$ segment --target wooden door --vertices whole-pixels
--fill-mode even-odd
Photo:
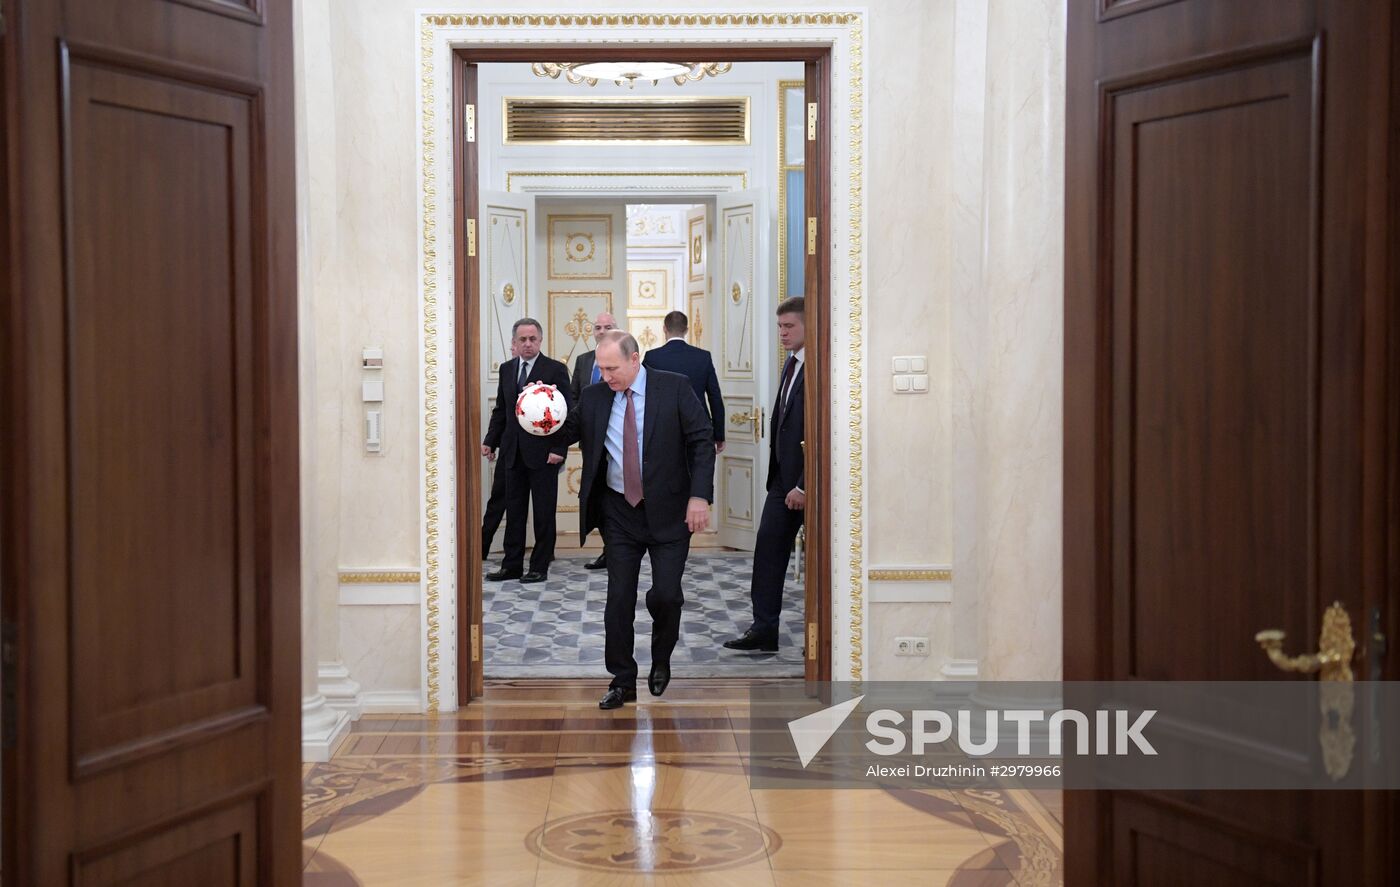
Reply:
[[[1385,560],[1395,537],[1395,397],[1395,287],[1388,256],[1393,228],[1392,25],[1388,0],[1075,0],[1069,13],[1066,213],[1065,674],[1067,680],[1309,680],[1277,672],[1252,638],[1258,629],[1284,628],[1292,653],[1315,651],[1323,612],[1333,600],[1342,602],[1356,627],[1358,679],[1378,678],[1386,655],[1379,635],[1396,633],[1395,565]],[[1387,841],[1394,828],[1394,798],[1376,792],[1071,792],[1066,799],[1066,883],[1110,885],[1337,885],[1394,883]]]
[[[12,884],[290,885],[298,881],[300,703],[292,19],[287,0],[58,0],[5,4],[5,296],[0,302],[0,525],[7,702],[4,759],[4,875]]]

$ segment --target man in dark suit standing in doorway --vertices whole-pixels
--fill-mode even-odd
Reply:
[[[506,506],[506,490],[507,480],[503,461],[488,457],[495,465],[490,493],[483,512],[482,537],[482,560],[489,560],[490,552],[496,533],[505,516]],[[517,356],[513,337],[509,347],[512,359]]]
[[[601,375],[595,359],[595,350],[591,350],[579,355],[575,360],[571,381],[573,402],[577,403],[581,396],[583,388],[601,381]],[[594,319],[592,332],[596,345],[606,333],[617,329],[616,321],[612,313],[602,312]],[[585,564],[585,569],[597,570],[606,568],[606,544],[603,551],[593,560]]]
[[[569,446],[558,436],[535,436],[523,430],[514,416],[517,397],[528,383],[541,382],[556,386],[568,402],[570,395],[568,371],[564,364],[541,354],[542,326],[533,318],[523,318],[515,322],[512,334],[517,356],[500,367],[497,398],[480,452],[489,459],[498,450],[506,481],[506,520],[505,553],[500,569],[484,577],[491,582],[518,578],[525,583],[544,582],[554,555],[558,473]],[[532,501],[534,509],[535,544],[531,555],[529,572],[524,572],[525,522]]]
[[[605,612],[605,664],[613,680],[598,707],[611,710],[636,699],[637,664],[633,654],[635,607],[642,555],[649,554],[654,582],[645,599],[653,619],[652,666],[648,682],[650,693],[661,696],[670,681],[670,657],[679,636],[683,597],[681,582],[692,534],[706,529],[713,495],[714,450],[709,420],[685,377],[642,367],[637,341],[629,334],[617,330],[604,336],[595,353],[603,383],[585,387],[578,404],[571,410],[560,434],[564,445],[580,441],[584,460],[580,499],[580,537],[601,526],[608,544],[608,591]]]
[[[646,367],[678,373],[687,377],[702,404],[708,401],[708,411],[711,419],[716,452],[724,451],[725,427],[722,395],[712,357],[709,351],[693,346],[684,340],[688,330],[688,317],[681,311],[672,311],[663,319],[663,328],[668,340],[660,347],[649,350],[643,362]]]
[[[780,343],[790,354],[785,364],[772,414],[769,467],[766,498],[755,543],[751,596],[754,613],[753,625],[741,637],[725,642],[724,647],[734,650],[772,652],[778,650],[779,622],[786,574],[792,549],[803,520],[806,503],[804,454],[802,444],[805,439],[804,385],[805,381],[805,301],[801,296],[788,298],[776,309]]]

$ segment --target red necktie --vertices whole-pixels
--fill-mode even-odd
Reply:
[[[643,499],[643,489],[640,462],[640,457],[635,408],[633,398],[633,391],[629,388],[626,392],[626,402],[623,433],[623,459],[624,493],[627,502],[635,508]]]
[[[795,368],[797,361],[795,356],[790,356],[787,362],[780,385],[779,412],[779,421],[781,422],[786,413],[787,409],[789,392],[789,384],[795,374]]]

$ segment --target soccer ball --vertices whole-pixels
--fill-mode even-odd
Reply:
[[[530,434],[538,436],[547,436],[556,432],[563,424],[567,416],[567,401],[557,387],[541,382],[535,382],[526,386],[517,399],[515,410],[517,419],[522,428]]]

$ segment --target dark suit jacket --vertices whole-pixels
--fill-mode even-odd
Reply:
[[[781,411],[782,398],[781,381],[771,416],[769,473],[767,479],[767,490],[772,491],[776,487],[785,495],[797,486],[805,489],[805,477],[804,454],[801,444],[805,437],[805,409],[804,404],[805,366],[798,374],[793,384],[786,414]]]
[[[573,401],[577,402],[581,396],[582,390],[592,383],[591,376],[595,363],[595,350],[591,350],[579,355],[575,360],[573,371],[570,384],[572,393]]]
[[[713,501],[714,449],[709,420],[685,377],[668,372],[648,369],[642,433],[643,493],[649,527],[657,541],[675,541],[690,534],[684,519],[690,497]],[[584,542],[588,533],[602,525],[602,495],[607,486],[607,463],[606,436],[615,394],[604,382],[585,387],[576,408],[571,410],[560,434],[565,445],[582,442],[583,466],[580,494],[580,540]]]
[[[703,402],[708,398],[708,410],[712,421],[714,441],[720,442],[725,440],[725,424],[721,391],[710,352],[691,345],[679,339],[673,339],[660,347],[650,350],[644,360],[646,367],[682,374],[688,378],[698,399]]]
[[[519,358],[513,358],[501,365],[496,403],[492,411],[483,444],[499,450],[498,457],[507,465],[513,464],[517,451],[521,454],[524,464],[530,468],[538,468],[547,464],[547,455],[552,452],[565,457],[569,444],[562,442],[562,430],[550,436],[538,436],[530,434],[520,427],[515,415],[515,404],[521,388],[518,384]],[[574,404],[571,398],[568,371],[564,364],[542,355],[537,356],[526,383],[539,381],[556,386],[563,393],[572,414]]]

